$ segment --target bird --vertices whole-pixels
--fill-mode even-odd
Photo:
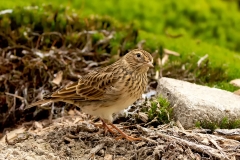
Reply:
[[[128,135],[113,124],[113,113],[117,113],[133,104],[137,100],[140,98],[146,89],[148,82],[147,73],[150,67],[154,67],[153,64],[153,58],[150,53],[144,50],[140,49],[133,49],[123,56],[118,60],[114,63],[108,66],[98,69],[90,71],[88,74],[84,75],[76,82],[61,89],[60,89],[44,99],[34,102],[27,107],[28,108],[39,105],[42,105],[51,102],[56,102],[60,101],[75,105],[81,109],[81,111],[90,115],[99,117],[101,119],[103,127],[108,131],[115,133],[108,125],[112,126],[115,130],[121,134],[120,138],[124,138],[130,141],[139,140],[141,138],[136,138]]]

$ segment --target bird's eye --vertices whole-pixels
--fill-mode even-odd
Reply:
[[[138,56],[136,57],[141,57],[141,54],[139,53],[135,54]]]

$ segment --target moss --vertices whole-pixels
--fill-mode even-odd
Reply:
[[[227,90],[233,91],[237,88],[228,83],[233,79],[236,79],[240,77],[240,63],[237,62],[240,60],[240,55],[237,53],[229,50],[222,47],[216,46],[203,42],[195,41],[189,38],[185,37],[175,38],[171,38],[164,36],[160,36],[156,37],[155,35],[145,31],[141,30],[139,32],[139,40],[145,39],[146,41],[145,47],[149,49],[149,50],[153,50],[162,46],[166,48],[180,53],[180,57],[170,56],[170,60],[168,64],[163,68],[163,75],[179,79],[190,79],[191,82]],[[208,54],[208,58],[199,66],[197,64],[200,58],[207,54]]]
[[[214,130],[218,128],[223,129],[232,129],[239,128],[240,126],[240,119],[231,120],[230,121],[228,117],[224,117],[221,121],[217,122],[208,121],[206,120],[199,122],[201,121],[196,122],[195,125],[198,128],[202,128],[209,129],[213,132]]]
[[[149,119],[149,121],[153,120],[155,117],[161,124],[164,123],[169,123],[172,119],[173,114],[173,110],[168,101],[168,100],[160,96],[161,97],[156,98],[156,99],[151,101],[151,106],[146,111],[148,115]]]
[[[34,2],[30,0],[26,0],[24,1],[0,1],[0,8],[5,9],[17,6],[39,5],[51,3],[57,7],[61,3],[64,7],[68,6],[76,11],[79,15],[84,16],[92,14],[109,15],[117,19],[122,22],[128,23],[130,22],[135,24],[139,28],[156,35],[161,35],[165,34],[170,37],[177,37],[181,36],[200,39],[214,45],[219,45],[232,50],[240,51],[239,43],[240,39],[238,35],[239,27],[238,28],[240,13],[237,1],[221,1],[215,0],[211,1],[205,0],[201,0],[194,2],[189,0],[175,1],[174,0],[162,1],[154,0],[150,1],[146,4],[144,1],[134,0],[130,2],[126,0],[117,1],[113,0],[103,1],[94,0],[88,1],[81,1],[75,0],[67,1],[53,0],[50,2],[46,0],[35,0]],[[24,21],[29,21],[26,17]],[[61,12],[61,8],[57,11]]]

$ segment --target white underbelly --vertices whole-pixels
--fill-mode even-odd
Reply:
[[[120,101],[117,101],[116,104],[112,107],[114,111],[113,113],[119,112],[120,111],[128,107],[134,103],[137,99],[135,98],[130,97],[126,97],[124,98]]]
[[[102,107],[94,106],[87,106],[83,108],[83,112],[84,112],[91,115],[98,116],[104,119],[106,119],[110,121],[112,121],[112,114],[115,113],[116,113],[126,108],[134,103],[137,99],[129,96],[130,97],[126,97],[120,98],[122,100],[117,101],[110,106],[100,106]]]

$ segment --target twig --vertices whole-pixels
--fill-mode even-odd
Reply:
[[[180,54],[174,51],[167,49],[162,50],[164,51],[164,53],[169,55],[180,56]]]
[[[150,142],[154,144],[159,144],[157,142],[149,138],[148,138],[141,136],[140,138],[146,141]]]
[[[185,131],[185,130],[179,120],[178,121],[177,119],[176,124],[178,127],[179,128],[181,128],[179,129]]]
[[[141,131],[143,135],[144,133],[146,135],[152,131],[152,130],[149,129],[141,126],[137,124],[136,127],[140,133]]]
[[[79,139],[79,136],[73,135],[69,133],[65,136],[72,139]]]
[[[154,119],[144,125],[145,126],[147,126],[155,122],[159,122],[158,121],[156,117]]]
[[[4,93],[7,95],[12,96],[18,98],[22,100],[24,100],[24,98],[15,94],[10,93],[6,92]]]
[[[208,137],[208,138],[213,145],[217,148],[224,157],[227,157],[225,152],[223,150],[217,143],[216,141],[209,136]]]
[[[90,153],[89,154],[86,159],[88,160],[93,157],[96,153],[104,147],[105,143],[106,142],[102,143],[91,149]]]
[[[3,51],[3,55],[6,55],[4,54],[11,50],[19,49],[28,50],[26,51],[31,52],[33,51],[29,48],[25,46],[21,45],[14,45],[16,46],[4,48]]]
[[[188,147],[185,151],[191,158],[192,159],[196,159],[196,158],[193,153],[191,149]]]
[[[17,98],[21,97],[17,95],[18,91],[15,91],[15,94],[10,94],[12,93],[5,92],[5,94],[9,93],[7,94],[10,95],[14,97],[13,100],[13,104],[10,108],[7,115],[6,116],[5,118],[4,116],[3,123],[4,125],[6,121],[9,117],[12,112],[12,114],[14,119],[12,120],[15,121],[16,117],[15,119],[15,114],[16,102],[16,98]]]
[[[61,33],[57,32],[46,32],[41,35],[39,37],[37,41],[35,49],[38,49],[39,47],[40,42],[43,40],[42,38],[47,35],[52,36],[50,35],[55,35],[60,37],[63,43],[63,37]]]
[[[175,141],[179,141],[178,142],[183,144],[184,145],[189,147],[190,148],[199,152],[206,153],[210,156],[215,157],[219,159],[229,159],[228,157],[224,156],[223,155],[218,153],[219,151],[219,150],[212,148],[211,147],[200,144],[198,144],[182,139],[172,136],[158,132],[157,131],[157,135],[161,137],[166,139],[170,139]]]
[[[200,67],[201,63],[206,59],[208,58],[208,54],[206,54],[206,55],[200,58],[197,63],[198,67]]]
[[[228,139],[231,139],[239,141],[240,139],[240,135],[222,135],[220,136],[224,137]]]
[[[63,139],[68,142],[70,143],[74,143],[75,141],[74,140],[69,138],[70,137],[64,136]]]
[[[55,107],[54,105],[54,101],[51,106],[51,110],[49,110],[49,114],[50,112],[48,119],[50,124],[51,123],[52,123],[53,116]]]
[[[238,140],[239,142],[240,138],[240,129],[230,129],[232,130],[226,129],[216,129],[214,133],[216,135],[220,135],[218,136],[224,137],[228,139]]]

